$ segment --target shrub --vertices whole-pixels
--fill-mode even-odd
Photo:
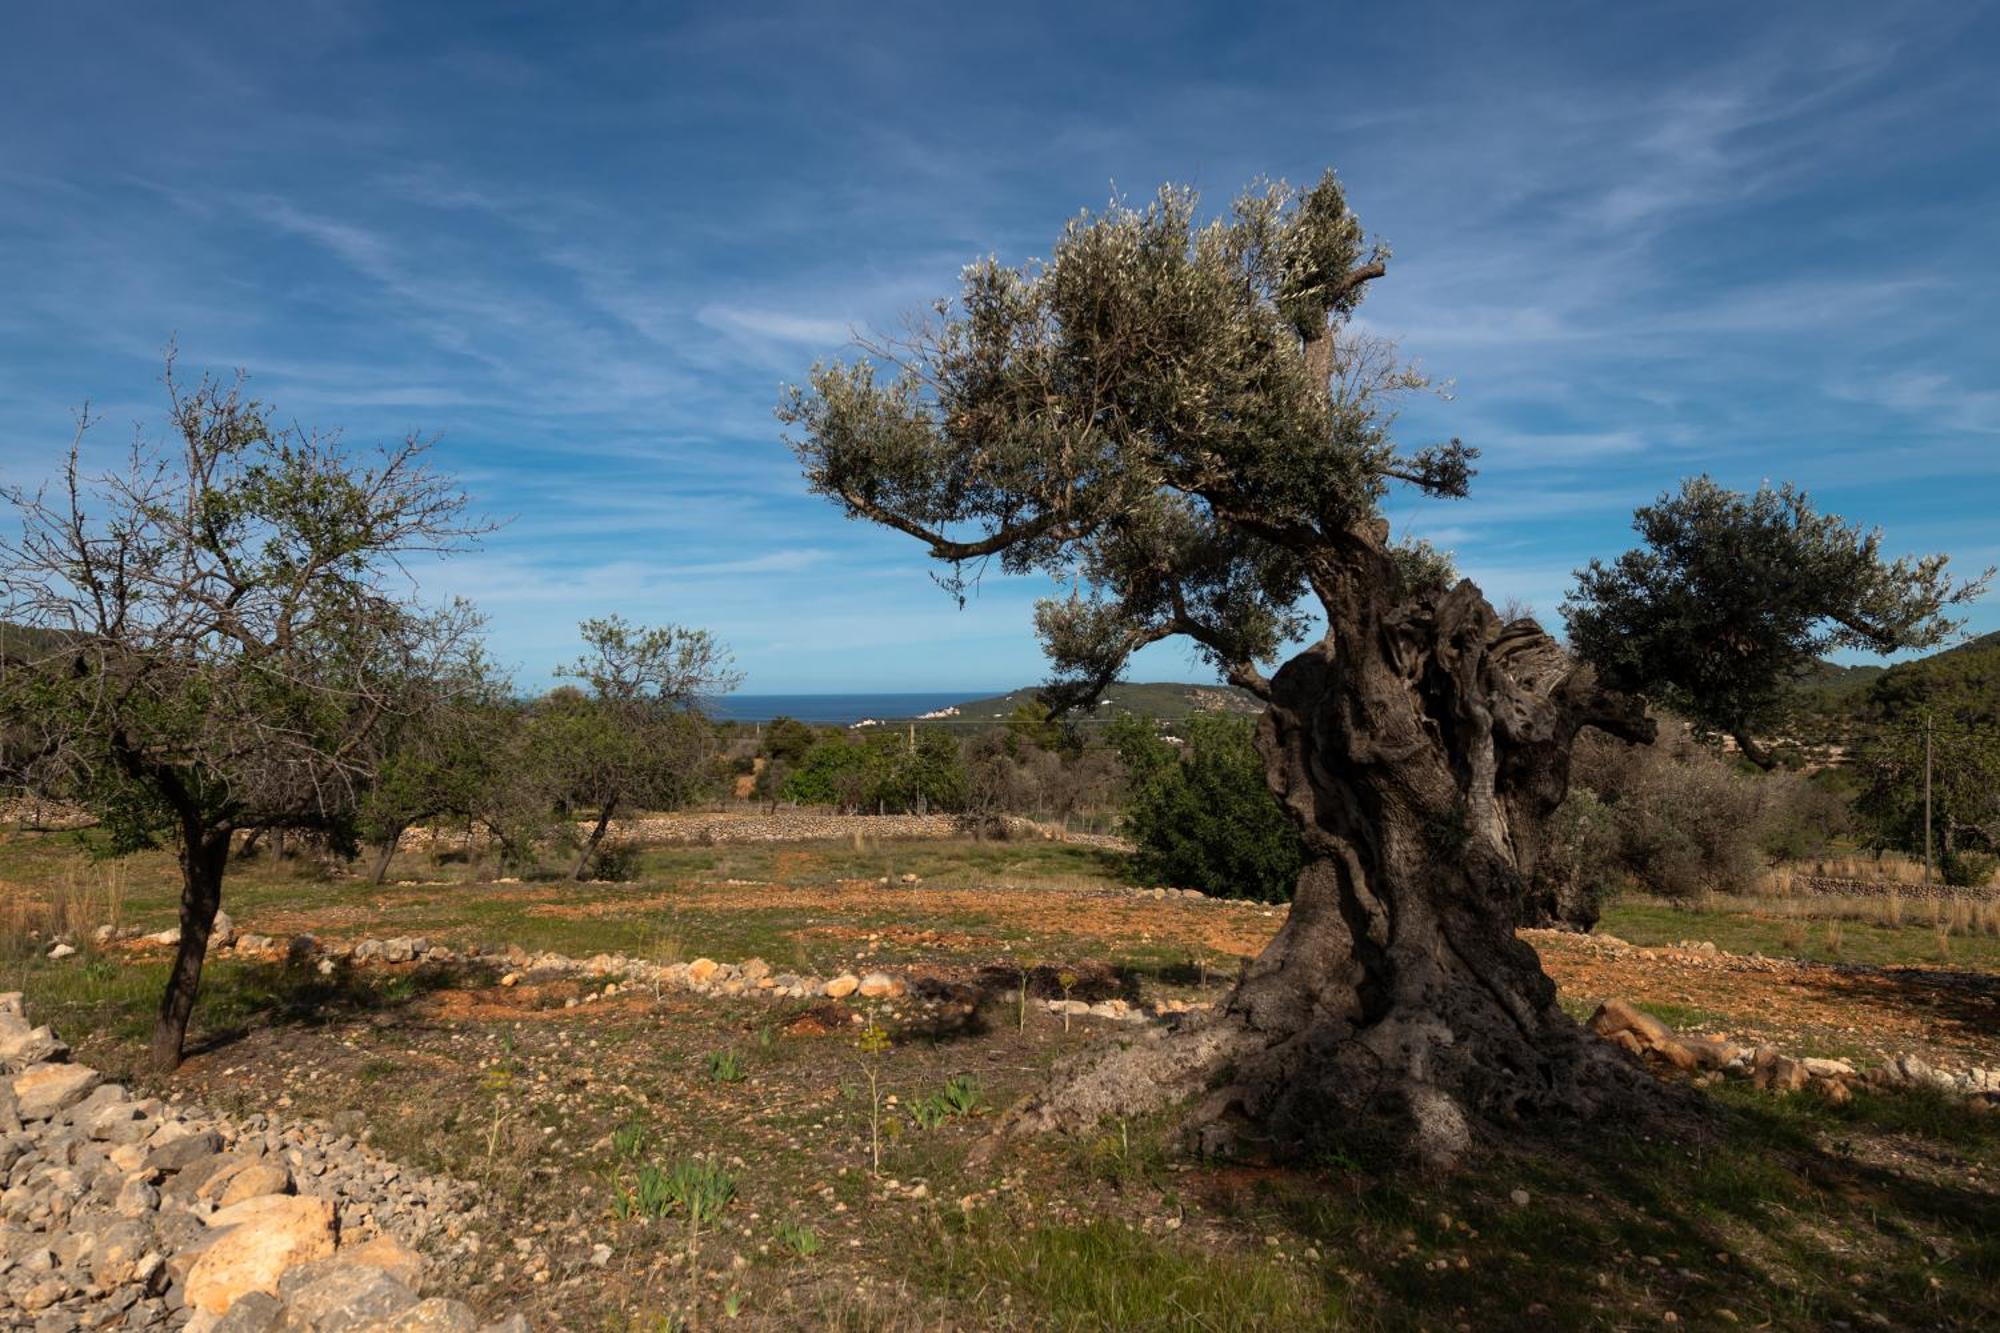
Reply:
[[[1792,779],[1748,775],[1690,737],[1684,727],[1664,718],[1658,743],[1638,747],[1590,732],[1580,737],[1575,751],[1569,807],[1553,823],[1568,836],[1560,854],[1574,857],[1577,874],[1599,882],[1588,886],[1600,895],[1624,883],[1666,897],[1689,898],[1705,891],[1729,892],[1745,890],[1756,876],[1773,808],[1781,808]]]
[[[1956,851],[1945,856],[1939,866],[1945,885],[1962,888],[1984,888],[1992,882],[1996,869],[2000,869],[2000,856],[1980,852]]]
[[[1150,778],[1136,792],[1127,816],[1128,831],[1139,847],[1133,863],[1136,875],[1146,882],[1196,888],[1211,895],[1277,901],[1289,900],[1304,858],[1297,829],[1269,792],[1262,760],[1255,750],[1249,718],[1216,714],[1194,717],[1187,726],[1187,755],[1183,760],[1155,767]]]
[[[591,854],[586,874],[589,879],[608,882],[628,882],[638,878],[641,858],[639,848],[628,844],[602,844]]]

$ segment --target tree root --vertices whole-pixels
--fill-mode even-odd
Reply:
[[[1113,1047],[1088,1050],[1058,1066],[1048,1087],[1015,1107],[971,1155],[977,1165],[1008,1141],[1045,1133],[1081,1134],[1108,1120],[1140,1117],[1182,1106],[1181,1145],[1200,1156],[1296,1159],[1329,1147],[1358,1145],[1435,1170],[1450,1171],[1473,1149],[1478,1135],[1530,1121],[1667,1118],[1694,1105],[1683,1090],[1662,1083],[1609,1044],[1559,1017],[1533,1046],[1539,1058],[1523,1062],[1515,1049],[1504,1071],[1460,1057],[1460,1043],[1437,1020],[1389,1020],[1341,1037],[1309,1030],[1274,1039],[1252,1029],[1240,1013],[1227,1009]]]

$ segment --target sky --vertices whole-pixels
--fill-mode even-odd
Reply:
[[[173,341],[183,369],[240,370],[288,418],[365,444],[420,431],[499,531],[423,578],[425,596],[466,595],[487,614],[494,653],[531,690],[577,650],[575,622],[602,613],[713,629],[759,692],[1014,688],[1043,674],[1030,619],[1046,580],[989,577],[959,610],[910,538],[851,521],[806,491],[772,410],[782,386],[950,293],[968,261],[1037,257],[1076,211],[1185,182],[1219,208],[1251,179],[1340,173],[1361,222],[1394,249],[1360,316],[1451,389],[1408,407],[1398,431],[1412,445],[1457,435],[1485,452],[1470,500],[1390,502],[1395,531],[1445,546],[1490,595],[1553,614],[1577,566],[1631,545],[1630,511],[1688,476],[1800,482],[1825,508],[1884,527],[1891,552],[1947,551],[1971,573],[2000,559],[2000,78],[2000,13],[1993,4],[1393,4],[731,5],[404,3],[346,0],[160,5],[76,0],[0,11],[0,479],[31,484],[57,464],[86,400],[100,419],[87,448],[106,457],[160,424],[162,351]],[[1184,647],[1163,643],[1134,662],[1133,679],[1205,679]],[[1969,627],[2000,630],[2000,602],[1989,592]]]

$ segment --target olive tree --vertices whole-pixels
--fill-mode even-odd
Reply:
[[[1792,485],[1764,486],[1748,495],[1728,490],[1704,475],[1636,511],[1633,525],[1645,543],[1608,564],[1593,559],[1562,608],[1574,647],[1613,688],[1643,693],[1711,731],[1733,738],[1744,756],[1768,771],[1779,762],[1765,742],[1784,724],[1794,685],[1829,652],[1854,648],[1880,654],[1941,644],[1961,626],[1942,612],[1978,597],[1987,579],[1953,580],[1946,555],[1888,560],[1882,553],[1883,533],[1814,509],[1807,494]]]
[[[232,836],[244,828],[312,830],[350,841],[356,809],[394,722],[436,702],[435,682],[463,670],[476,622],[463,605],[425,610],[404,562],[459,546],[477,534],[462,494],[425,464],[426,443],[414,436],[370,454],[346,448],[337,437],[284,426],[236,383],[179,381],[168,364],[169,432],[164,440],[137,438],[121,468],[89,476],[80,458],[87,415],[58,479],[44,490],[5,490],[19,530],[0,540],[0,590],[7,620],[43,632],[7,661],[0,701],[9,718],[34,728],[36,772],[100,816],[121,848],[165,843],[177,849],[182,877],[179,942],[152,1037],[151,1058],[163,1069],[178,1065],[216,915]]]
[[[1409,450],[1393,438],[1398,398],[1426,384],[1387,344],[1358,335],[1348,321],[1390,256],[1368,240],[1331,174],[1311,188],[1256,187],[1207,225],[1186,190],[1072,220],[1045,262],[1013,267],[989,258],[966,269],[961,293],[905,339],[848,363],[818,366],[779,406],[810,486],[855,516],[908,533],[946,566],[942,579],[959,593],[989,560],[1008,573],[1045,571],[1076,592],[1041,604],[1036,625],[1054,666],[1048,700],[1071,706],[1105,689],[1139,647],[1176,636],[1192,641],[1225,678],[1267,702],[1256,736],[1266,780],[1299,830],[1304,862],[1285,924],[1211,1019],[1103,1056],[1057,1082],[1016,1124],[1068,1128],[1197,1096],[1189,1127],[1213,1147],[1246,1132],[1273,1145],[1298,1144],[1365,1117],[1438,1162],[1463,1152],[1476,1122],[1623,1105],[1640,1085],[1626,1066],[1561,1012],[1552,983],[1514,929],[1544,822],[1564,797],[1571,742],[1588,725],[1643,739],[1653,732],[1639,700],[1607,690],[1532,620],[1505,621],[1433,551],[1394,544],[1380,506],[1397,483],[1440,498],[1465,494],[1475,452],[1455,440]],[[1264,667],[1314,626],[1325,627],[1271,675]]]

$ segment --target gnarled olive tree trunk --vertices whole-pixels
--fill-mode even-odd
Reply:
[[[1087,1060],[1018,1118],[1021,1127],[1081,1127],[1110,1114],[1134,1114],[1191,1098],[1199,1146],[1287,1149],[1369,1126],[1389,1130],[1424,1159],[1447,1164],[1468,1147],[1472,1124],[1554,1114],[1586,1115],[1634,1094],[1634,1072],[1564,1014],[1533,950],[1515,937],[1548,817],[1565,796],[1571,743],[1584,724],[1647,740],[1652,728],[1637,701],[1604,692],[1532,621],[1503,625],[1472,584],[1393,605],[1373,590],[1396,586],[1380,544],[1362,548],[1373,564],[1331,581],[1330,634],[1275,673],[1257,739],[1273,790],[1302,830],[1308,855],[1288,919],[1217,1013],[1158,1040]]]

